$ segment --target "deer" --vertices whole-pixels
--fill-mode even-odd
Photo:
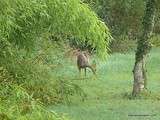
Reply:
[[[91,69],[91,70],[95,76],[96,72],[96,64],[92,64],[92,66],[89,62],[89,56],[88,58],[87,53],[83,52],[79,52],[77,55],[77,66],[80,74],[81,72],[81,70],[84,69],[85,73],[85,77],[86,75],[86,70],[87,68]]]

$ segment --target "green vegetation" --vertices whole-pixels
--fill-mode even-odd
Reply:
[[[47,118],[49,119],[63,119],[63,115],[59,116],[56,115],[52,112],[46,110],[45,105],[54,104],[70,100],[69,96],[75,95],[84,96],[83,90],[75,84],[67,83],[59,78],[56,74],[52,74],[52,71],[58,71],[59,66],[63,67],[64,63],[63,58],[67,48],[68,41],[67,39],[72,37],[76,38],[77,42],[84,42],[96,49],[96,53],[100,58],[106,58],[110,36],[109,30],[106,26],[90,8],[79,0],[46,0],[1,0],[0,3],[0,91],[0,102],[1,100],[0,109],[0,118],[3,120],[31,119],[43,120]]]
[[[110,35],[109,30],[103,22],[99,20],[96,14],[92,11],[90,9],[87,5],[80,2],[80,0],[43,0],[36,1],[28,0],[15,0],[14,2],[11,0],[1,0],[0,3],[1,12],[0,15],[0,35],[1,41],[4,39],[16,45],[21,48],[25,48],[29,49],[34,48],[39,38],[44,36],[51,36],[65,39],[69,37],[74,37],[81,42],[87,42],[87,44],[92,46],[92,47],[96,48],[96,52],[99,56],[104,58],[107,54],[106,51],[108,47],[109,41],[111,36]]]
[[[159,102],[160,98],[159,93],[160,92],[158,84],[159,74],[159,48],[154,48],[151,53],[148,62],[148,91],[143,92],[134,98],[131,94],[133,83],[133,77],[132,72],[134,61],[133,51],[137,45],[137,38],[141,35],[142,27],[142,20],[144,13],[146,2],[137,0],[61,0],[0,0],[0,120],[76,120],[118,120],[132,119],[130,120],[148,119],[159,120]],[[88,72],[87,77],[79,75],[76,64],[76,56],[83,51],[85,56],[90,56],[92,62],[98,67],[97,76],[93,76],[91,72]],[[153,30],[153,35],[151,41],[147,39],[154,47],[160,47],[160,41],[159,37],[160,31],[159,4],[159,0],[156,0],[155,26]],[[157,116],[127,116],[130,115],[156,115]],[[148,24],[143,31],[147,30]],[[100,61],[100,59],[106,61]]]
[[[138,39],[141,34],[142,30],[142,21],[145,11],[145,6],[147,1],[139,0],[94,0],[84,0],[85,2],[89,4],[92,8],[103,20],[108,26],[111,32],[114,39],[115,39],[110,46],[111,50],[114,52],[125,52],[135,47],[136,40]],[[159,0],[155,0],[156,2],[157,14],[156,12],[155,18],[155,22],[153,31],[155,36],[159,35],[160,31],[160,5],[159,7],[160,4]],[[160,40],[157,41],[159,44]]]
[[[73,118],[73,120],[111,120],[147,120],[145,119],[154,120],[160,120],[160,112],[159,108],[160,106],[159,102],[160,98],[159,91],[160,93],[159,84],[159,77],[160,79],[159,68],[160,58],[159,54],[160,48],[154,48],[149,55],[149,58],[147,66],[148,72],[148,92],[143,93],[136,99],[132,99],[131,95],[133,83],[133,78],[132,71],[134,63],[134,52],[130,52],[125,54],[116,53],[110,56],[108,61],[105,63],[99,63],[98,68],[98,76],[96,80],[92,79],[92,74],[93,73],[89,72],[88,79],[80,80],[76,80],[72,82],[79,84],[84,90],[87,96],[84,102],[76,100],[76,97],[72,104],[66,105],[62,104],[55,106],[49,108],[56,111],[59,113],[64,113]],[[75,75],[75,67],[67,73],[67,77],[71,77]],[[129,115],[152,115],[150,116],[127,116]],[[69,67],[65,66],[64,71]]]

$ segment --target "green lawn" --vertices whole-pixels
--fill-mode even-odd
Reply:
[[[78,84],[83,88],[87,95],[86,101],[80,101],[79,98],[73,98],[73,102],[68,105],[62,104],[50,107],[51,109],[59,113],[65,114],[74,120],[160,120],[160,48],[154,48],[149,56],[147,67],[148,67],[148,86],[150,93],[148,93],[140,99],[129,99],[130,94],[132,91],[133,78],[132,74],[132,70],[134,63],[134,51],[127,54],[122,54],[116,53],[110,56],[106,63],[102,63],[98,65],[98,75],[96,80],[92,79],[78,80],[72,81]],[[77,72],[76,66],[68,66],[65,70],[59,74],[72,78],[76,77],[78,73]],[[150,116],[129,116],[131,115],[152,115]],[[92,74],[90,71],[88,77],[93,78]]]

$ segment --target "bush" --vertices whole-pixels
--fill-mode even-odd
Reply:
[[[52,120],[69,120],[64,116],[60,116],[54,112],[46,109],[43,104],[42,104],[38,101],[37,101],[28,94],[23,87],[17,85],[12,83],[13,84],[9,83],[11,84],[5,84],[5,87],[4,84],[0,86],[0,89],[4,91],[1,91],[0,94],[1,94],[0,101],[0,119],[3,120],[45,120],[43,119]],[[3,93],[3,97],[2,99],[2,95]],[[5,95],[5,100],[4,98]]]
[[[10,45],[11,53],[13,54],[9,54],[5,57],[1,57],[0,60],[0,65],[8,71],[8,73],[13,77],[12,82],[23,87],[29,95],[32,95],[34,99],[37,99],[42,102],[48,105],[49,104],[54,104],[62,102],[67,102],[65,101],[71,102],[71,96],[76,95],[84,97],[83,92],[84,91],[74,84],[65,80],[57,74],[56,73],[61,70],[66,63],[65,62],[65,56],[66,50],[70,48],[67,48],[61,41],[59,44],[49,40],[44,41],[42,37],[37,44],[37,47],[34,52],[28,52],[24,49],[20,49],[14,48]]]
[[[64,98],[72,93],[73,95],[73,91],[76,91],[74,87],[73,89],[69,83],[63,84],[63,89],[60,83],[59,82],[53,78],[54,79],[50,79],[53,77],[49,74],[47,67],[48,66],[42,65],[42,62],[32,63],[30,59],[24,58],[20,60],[18,64],[12,64],[17,62],[17,60],[13,56],[11,64],[3,64],[3,67],[1,67],[0,68],[0,119],[3,120],[29,120],[42,120],[46,119],[51,120],[59,120],[64,119],[62,120],[66,120],[68,119],[64,116],[60,116],[55,113],[55,112],[47,110],[44,106],[44,105],[54,103],[59,102],[66,101],[66,99],[62,99],[60,98]],[[70,92],[63,92],[63,95],[60,95],[62,89]],[[4,67],[9,68],[10,68],[9,71],[6,69]],[[68,85],[70,86],[68,87],[64,87]],[[58,96],[62,96],[60,97],[58,99]],[[60,93],[58,92],[56,91],[60,91]],[[67,97],[68,101],[69,97]],[[20,57],[22,54],[21,52]]]

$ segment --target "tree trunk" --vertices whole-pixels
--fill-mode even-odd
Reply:
[[[147,0],[145,14],[143,20],[143,30],[141,35],[138,41],[137,51],[136,52],[135,59],[135,63],[133,71],[134,79],[133,90],[132,95],[135,96],[139,94],[144,88],[147,88],[147,83],[146,66],[146,62],[147,54],[150,52],[151,48],[150,38],[153,30],[154,24],[155,13],[156,11],[155,0]]]
[[[143,73],[144,85],[144,89],[147,89],[147,73],[146,64],[146,60],[147,59],[143,58],[142,69]],[[146,57],[147,57],[147,56],[146,55]]]

